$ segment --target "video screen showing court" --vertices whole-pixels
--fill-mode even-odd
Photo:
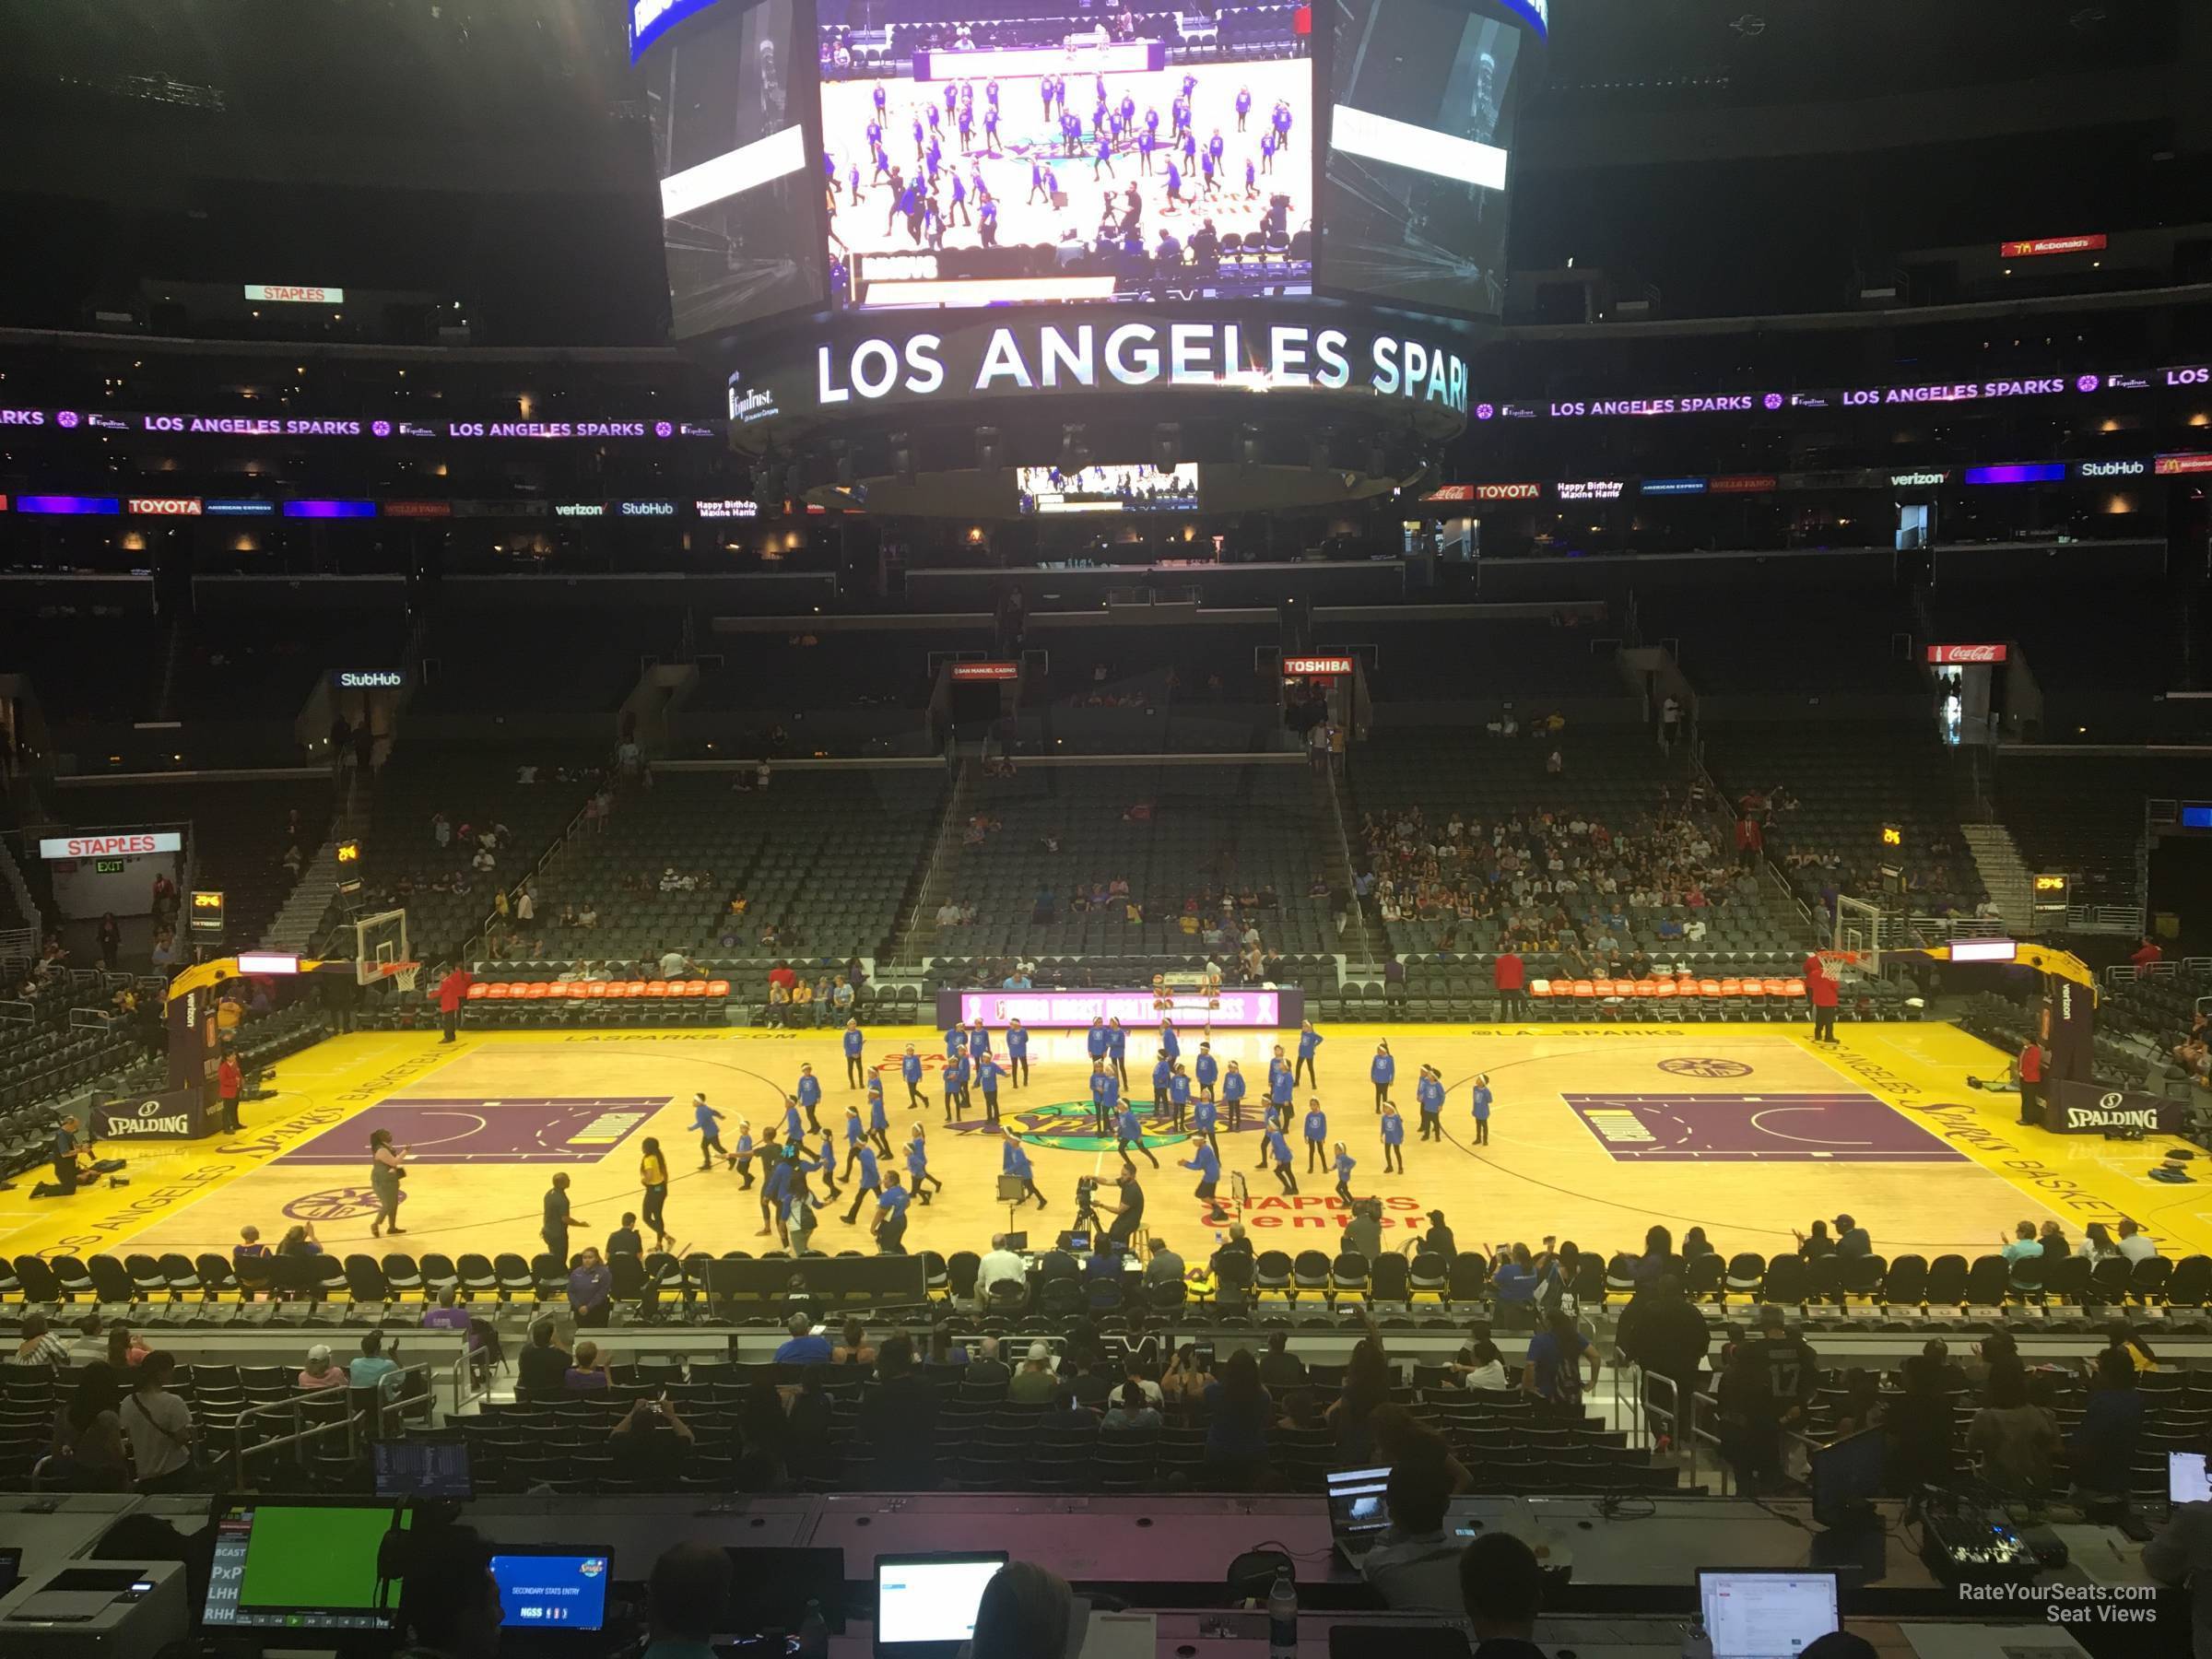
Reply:
[[[1527,40],[1521,23],[1455,0],[1335,0],[1329,132],[1323,193],[1324,230],[1321,278],[1326,288],[1425,309],[1489,315],[1500,314],[1504,302],[1514,82]]]
[[[1311,291],[1314,238],[1314,70],[1309,10],[1287,6],[1201,14],[1130,13],[1076,28],[1065,16],[951,24],[924,20],[924,0],[893,0],[883,26],[820,28],[820,102],[831,294],[840,304],[872,308],[1302,294]]]
[[[680,338],[723,330],[822,300],[824,278],[814,186],[808,177],[802,117],[812,69],[797,56],[812,10],[807,0],[722,0],[669,32],[641,65],[660,182],[672,333]]]

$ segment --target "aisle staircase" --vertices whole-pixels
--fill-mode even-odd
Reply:
[[[1337,941],[1337,948],[1347,961],[1359,965],[1362,971],[1381,972],[1381,962],[1354,890],[1355,865],[1344,808],[1344,792],[1338,774],[1334,771],[1312,773],[1320,818],[1320,843],[1330,851],[1328,877],[1333,888],[1340,888],[1348,901],[1348,920]]]
[[[1999,822],[1960,824],[1960,833],[1983,881],[1997,907],[2007,932],[2014,937],[2027,936],[2034,928],[2031,875],[2008,830]]]
[[[963,761],[959,766],[926,862],[912,890],[906,920],[895,933],[886,958],[891,963],[914,966],[933,952],[935,928],[935,912],[946,898],[972,795],[970,782],[978,771]]]
[[[323,923],[335,900],[337,882],[334,836],[312,853],[300,879],[270,924],[260,942],[262,949],[307,955],[323,935]]]

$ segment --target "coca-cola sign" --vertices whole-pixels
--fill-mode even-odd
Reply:
[[[1952,643],[1948,644],[1931,644],[1926,647],[1926,661],[1932,665],[2002,664],[2007,660],[2008,647],[2003,643]]]

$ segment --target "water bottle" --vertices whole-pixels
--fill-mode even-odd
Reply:
[[[1270,1593],[1266,1604],[1269,1632],[1269,1659],[1296,1659],[1298,1645],[1298,1602],[1291,1573],[1287,1570],[1279,1573]]]
[[[809,1600],[797,1636],[796,1659],[828,1659],[830,1646],[827,1622],[818,1600]]]
[[[1713,1644],[1700,1618],[1694,1618],[1687,1628],[1680,1650],[1681,1659],[1713,1659]]]

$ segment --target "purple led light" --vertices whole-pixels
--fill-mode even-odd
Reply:
[[[63,410],[56,414],[57,424],[63,429],[73,429],[80,424],[80,417],[76,411]]]
[[[2084,394],[2098,391],[2100,384],[2100,376],[2086,373],[2077,377],[2076,383],[2077,391]]]
[[[373,500],[310,499],[285,501],[282,510],[285,517],[314,519],[371,518],[376,516],[376,506]]]
[[[1475,414],[1477,420],[1488,420],[1492,418],[1495,413],[1493,405],[1486,402],[1476,406]]]
[[[1768,393],[1763,398],[1764,408],[1770,412],[1779,410],[1783,406],[1784,401],[1783,394],[1776,393]]]
[[[654,432],[655,437],[661,439],[667,439],[674,435],[675,429],[672,422],[664,420],[655,422]]]
[[[378,419],[371,423],[371,434],[379,439],[389,437],[392,433],[393,429],[389,420]]]

